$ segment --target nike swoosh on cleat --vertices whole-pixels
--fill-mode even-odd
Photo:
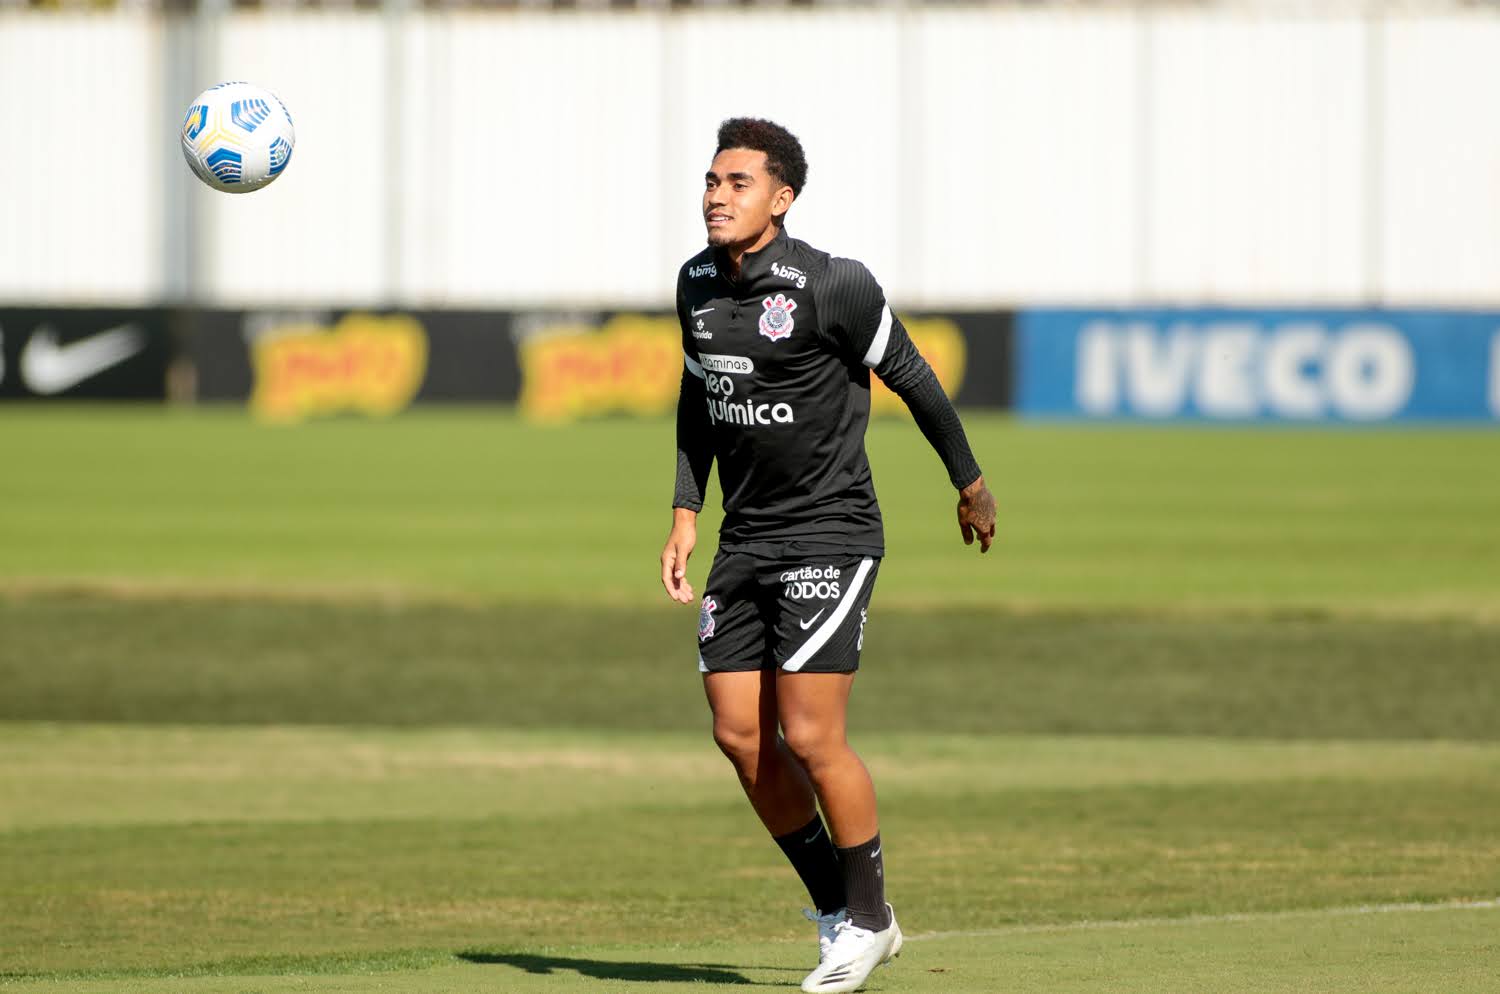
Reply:
[[[698,309],[691,312],[694,317],[714,311],[715,307],[707,307],[709,308]]]
[[[826,609],[820,609],[820,611],[807,621],[799,621],[799,624],[802,630],[807,630],[812,625],[816,623],[818,619]]]

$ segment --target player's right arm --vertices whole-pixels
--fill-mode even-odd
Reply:
[[[676,307],[683,336],[684,362],[676,421],[677,447],[672,526],[661,557],[662,581],[668,596],[675,601],[689,605],[694,599],[693,589],[686,578],[686,565],[696,543],[696,520],[704,502],[704,496],[713,460],[712,436],[705,415],[706,391],[702,372],[696,361],[680,277]]]

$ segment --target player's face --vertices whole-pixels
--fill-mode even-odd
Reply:
[[[760,151],[736,148],[718,153],[705,177],[705,190],[702,203],[709,244],[716,247],[747,246],[758,242],[772,225],[772,220],[785,214],[793,198],[791,188],[777,181],[765,168],[766,154]]]

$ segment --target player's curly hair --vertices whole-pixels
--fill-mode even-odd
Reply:
[[[745,148],[765,153],[767,171],[779,181],[790,187],[795,195],[799,195],[806,181],[807,163],[800,141],[783,126],[764,119],[741,117],[724,120],[718,130],[716,155],[726,149]]]

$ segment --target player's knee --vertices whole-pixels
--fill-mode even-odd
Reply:
[[[713,737],[718,748],[737,766],[745,770],[755,770],[761,745],[761,735],[757,725],[716,716],[713,725]]]
[[[783,728],[783,736],[790,751],[805,768],[812,770],[822,765],[845,747],[842,737],[814,723],[795,723]]]

